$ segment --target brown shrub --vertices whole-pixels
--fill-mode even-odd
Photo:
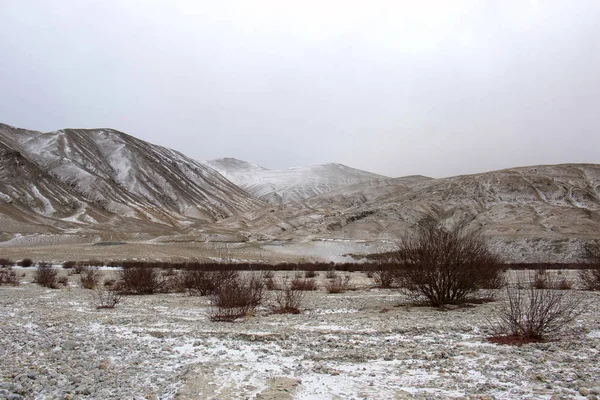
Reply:
[[[66,276],[62,276],[57,279],[58,284],[62,285],[63,286],[68,286],[68,277]]]
[[[22,268],[27,268],[32,266],[33,265],[33,261],[32,260],[28,258],[25,258],[19,262],[19,266],[24,267]]]
[[[297,291],[312,291],[317,290],[317,285],[315,279],[298,278],[294,278],[291,282],[290,287],[292,290]]]
[[[20,283],[19,279],[16,273],[12,268],[12,266],[7,266],[9,267],[2,266],[4,267],[0,267],[0,285],[9,285],[18,286]]]
[[[217,287],[236,280],[239,275],[239,271],[229,270],[224,270],[208,271],[192,268],[187,268],[182,271],[182,284],[186,291],[187,290],[190,295],[199,296],[203,296],[215,294]]]
[[[58,271],[49,264],[44,262],[40,262],[36,268],[33,277],[33,281],[41,286],[50,288],[54,289],[58,288],[58,283],[57,279]]]
[[[119,271],[118,287],[121,294],[140,295],[153,294],[159,291],[161,287],[160,273],[158,269],[138,266],[140,267],[124,267],[123,270]]]
[[[93,306],[97,309],[111,309],[121,302],[122,297],[120,293],[116,290],[109,288],[105,289],[97,285],[93,293],[92,302]]]
[[[274,298],[273,313],[280,314],[298,314],[301,312],[300,310],[305,294],[304,290],[298,290],[293,288],[293,285],[288,286],[284,285],[282,289],[275,294]]]
[[[600,290],[600,241],[595,241],[587,244],[585,248],[585,257],[588,262],[588,267],[580,270],[578,276],[580,286],[585,290]]]
[[[524,285],[518,284],[514,287],[506,287],[507,299],[488,323],[495,332],[495,337],[518,338],[534,341],[542,341],[553,337],[559,334],[585,310],[585,302],[582,293],[545,288],[538,288],[534,287],[535,277],[530,277],[529,289],[519,289]],[[559,285],[549,277],[550,282],[549,287],[555,287]]]
[[[0,268],[3,267],[12,267],[14,264],[14,262],[9,259],[4,258],[0,258]]]
[[[95,289],[99,284],[102,274],[97,266],[87,266],[83,268],[80,274],[80,282],[82,287],[86,289]]]
[[[466,230],[465,224],[458,224],[448,229],[443,226],[441,217],[429,216],[421,220],[414,235],[405,237],[395,255],[395,261],[399,265],[398,282],[415,301],[425,300],[432,305],[440,307],[446,304],[455,304],[471,300],[482,289],[495,284],[503,273],[503,268],[497,256],[489,251],[482,237],[476,232]]]
[[[216,307],[210,316],[210,320],[214,321],[231,322],[241,317],[251,315],[258,306],[264,301],[265,291],[265,285],[262,276],[257,275],[251,274],[239,275],[234,279],[223,283],[216,288],[215,293],[212,297],[212,304]]]
[[[333,294],[342,293],[349,289],[350,274],[347,274],[343,277],[337,276],[333,279],[328,281],[325,286],[327,292]]]

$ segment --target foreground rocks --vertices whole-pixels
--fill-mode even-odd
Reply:
[[[351,282],[363,289],[332,295],[322,290],[307,293],[305,313],[298,315],[271,315],[266,307],[253,316],[232,324],[210,322],[208,299],[177,294],[128,297],[114,310],[96,310],[90,300],[91,292],[75,286],[52,290],[25,283],[19,287],[0,287],[0,399],[250,399],[373,399],[480,398],[499,399],[532,398],[547,399],[594,398],[600,395],[600,304],[598,293],[587,293],[593,303],[568,333],[558,341],[517,347],[496,345],[485,341],[489,334],[486,319],[498,304],[492,303],[459,308],[449,311],[410,306],[398,291],[368,288],[369,281],[363,273],[353,273]]]

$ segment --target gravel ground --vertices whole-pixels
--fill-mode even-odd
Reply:
[[[535,399],[592,398],[600,394],[600,296],[596,293],[585,293],[592,303],[568,333],[554,342],[524,345],[520,347],[496,345],[485,341],[489,333],[485,320],[499,306],[498,302],[441,311],[433,308],[410,306],[398,291],[368,288],[369,281],[363,273],[352,273],[352,283],[360,289],[340,294],[329,294],[322,290],[307,293],[304,312],[299,315],[272,315],[266,308],[237,323],[212,323],[208,318],[210,307],[208,299],[177,294],[126,297],[114,310],[96,310],[90,300],[92,292],[76,286],[76,276],[70,276],[70,286],[52,291],[27,282],[18,287],[0,287],[0,399],[371,399],[486,398],[506,399],[529,398]],[[24,281],[31,280],[28,271]]]

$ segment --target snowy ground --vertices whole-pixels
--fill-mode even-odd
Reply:
[[[594,398],[600,391],[600,300],[598,293],[586,293],[593,303],[577,322],[571,332],[555,342],[514,347],[491,344],[485,340],[489,333],[485,320],[500,303],[485,304],[445,311],[408,305],[398,291],[368,288],[369,281],[363,273],[353,273],[351,282],[360,289],[340,294],[328,294],[322,289],[307,294],[304,313],[300,315],[273,315],[265,308],[252,317],[232,324],[209,322],[208,315],[210,307],[207,299],[176,294],[128,297],[114,310],[95,310],[90,300],[91,292],[75,286],[76,276],[71,277],[71,287],[52,290],[25,283],[18,287],[0,287],[0,398],[55,399],[364,399],[486,398],[507,399]]]

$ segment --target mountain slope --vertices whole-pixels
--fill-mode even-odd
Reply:
[[[80,223],[93,222],[87,208],[81,208],[82,204],[92,205],[107,214],[174,226],[186,225],[188,219],[210,222],[262,206],[260,202],[210,168],[170,149],[148,143],[112,129],[93,129],[89,130],[69,129],[46,133],[21,130],[0,124],[0,137],[5,149],[26,164],[31,174],[15,173],[23,178],[22,186],[35,187],[40,193],[37,199],[48,204],[44,209],[32,206],[31,211],[57,219],[73,218]],[[50,207],[66,188],[71,204],[78,204],[79,215],[64,216],[64,208]],[[2,164],[9,167],[15,163],[8,161]],[[8,199],[13,196],[3,191]]]
[[[271,170],[246,162],[231,158],[224,158],[205,162],[205,163],[219,172],[230,180],[258,198],[271,204],[282,204],[300,201],[346,186],[377,179],[386,179],[386,177],[334,163],[307,167],[299,167],[282,170]]]
[[[523,167],[485,173],[438,179],[417,178],[406,181],[402,178],[376,181],[345,187],[336,191],[314,197],[292,207],[279,208],[255,216],[245,223],[251,230],[283,240],[302,237],[314,240],[331,240],[388,241],[393,248],[395,242],[412,229],[425,213],[438,213],[449,223],[466,220],[473,229],[479,229],[511,260],[571,260],[583,241],[595,239],[600,235],[600,165],[588,164],[567,165]]]

